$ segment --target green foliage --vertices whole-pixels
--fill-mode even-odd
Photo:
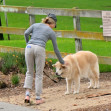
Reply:
[[[13,53],[1,53],[3,54],[0,53],[1,58],[0,63],[0,71],[1,71],[5,74],[7,75],[8,74],[11,72],[14,74],[15,73],[21,73],[25,74],[26,73],[26,69],[25,56],[24,54],[16,52],[11,52]],[[53,68],[52,65],[53,64],[58,60],[54,59],[50,59],[46,57],[45,68],[51,68],[52,69]]]
[[[111,65],[103,64],[99,64],[100,73],[101,72],[111,72]]]
[[[9,72],[11,68],[16,66],[16,65],[15,61],[14,63],[15,59],[11,54],[10,56],[10,52],[9,54],[5,54],[3,58],[2,59],[2,63],[1,70],[4,74],[8,74],[6,73]]]
[[[20,79],[18,75],[12,75],[11,79],[11,83],[14,85],[18,85],[20,81]]]
[[[3,1],[4,0],[0,0],[0,5]]]
[[[18,71],[23,73],[24,72],[26,71],[25,58],[24,54],[19,53],[15,52],[11,53],[5,53],[4,56],[2,56],[0,64],[1,69],[0,67],[0,69],[4,74],[8,74],[10,72],[14,72],[18,73]]]
[[[45,64],[45,68],[49,68],[53,69],[52,63],[53,64],[58,60],[49,58],[46,57]]]
[[[83,0],[85,1],[81,0],[6,0],[6,4],[9,5],[24,6],[28,6],[41,7],[56,8],[70,8],[77,7],[81,9],[93,9],[104,10],[104,9],[108,10],[109,9],[110,11],[110,5],[109,5],[111,2],[111,0]]]

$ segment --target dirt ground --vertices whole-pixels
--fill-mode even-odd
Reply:
[[[38,109],[41,111],[111,111],[111,72],[107,73],[101,73],[100,76],[100,88],[98,89],[89,89],[87,88],[89,84],[87,79],[83,79],[81,80],[80,93],[75,95],[72,94],[68,95],[64,95],[66,88],[65,80],[63,79],[60,81],[59,82],[56,78],[57,83],[53,82],[50,78],[45,75],[44,74],[43,85],[43,92],[42,97],[45,101],[45,103],[40,105],[36,105],[35,102],[35,93],[34,86],[31,94],[31,104],[26,104],[24,103],[25,91],[23,88],[24,81],[25,75],[21,74],[19,74],[20,80],[20,84],[17,86],[16,87],[10,84],[10,75],[3,75],[0,71],[0,80],[5,80],[8,84],[8,88],[6,88],[0,89],[0,101],[4,102],[8,102],[13,104],[20,105],[36,109]],[[51,78],[54,73],[54,72],[49,70],[45,70],[46,74],[48,74]]]

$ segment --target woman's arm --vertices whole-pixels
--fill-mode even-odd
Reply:
[[[31,32],[32,34],[33,26],[32,24],[25,32],[24,34],[26,43],[28,43],[29,40],[29,36]]]
[[[62,58],[59,50],[57,45],[55,33],[54,35],[53,33],[52,42],[54,50],[55,53],[58,59],[61,64],[64,64],[64,60]]]

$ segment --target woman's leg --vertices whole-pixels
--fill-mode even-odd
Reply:
[[[35,51],[35,58],[36,70],[35,81],[35,85],[36,95],[36,99],[40,100],[41,99],[40,96],[42,92],[43,80],[43,73],[45,62],[45,49],[39,46],[38,47],[34,47],[36,48]]]
[[[27,69],[25,80],[24,84],[24,88],[28,89],[32,89],[33,78],[34,70],[34,59],[33,48],[31,45],[29,48],[29,44],[26,48],[25,53],[25,57]]]

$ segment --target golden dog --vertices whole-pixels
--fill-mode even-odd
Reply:
[[[74,86],[74,94],[79,93],[80,83],[80,78],[82,77],[89,78],[90,82],[90,86],[87,88],[99,88],[99,67],[98,60],[97,56],[93,53],[89,51],[80,51],[74,54],[71,54],[64,57],[65,64],[63,65],[59,63],[61,62],[57,62],[53,65],[56,69],[56,75],[60,75],[62,77],[66,78],[67,90],[65,93],[66,94],[70,94],[71,92],[71,85],[74,81],[75,88]]]

